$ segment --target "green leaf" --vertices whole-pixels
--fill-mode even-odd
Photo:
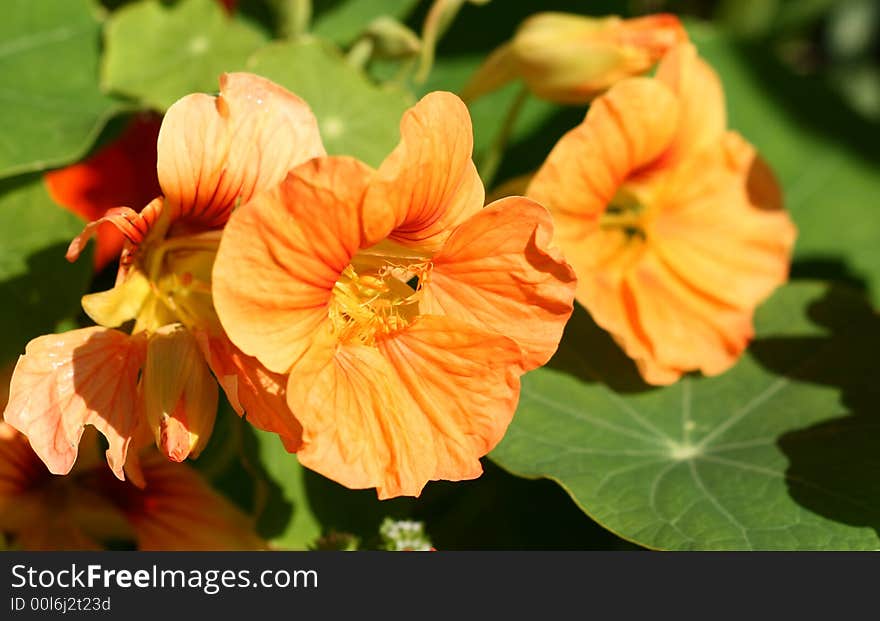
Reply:
[[[876,203],[880,190],[880,155],[875,142],[866,137],[878,134],[877,124],[859,118],[827,85],[815,79],[795,75],[779,65],[767,51],[759,47],[735,44],[707,26],[698,24],[688,27],[700,52],[719,72],[725,88],[730,125],[754,144],[776,172],[784,188],[786,204],[799,230],[794,269],[795,275],[852,281],[869,290],[875,305],[880,303],[880,230],[867,224],[876,220]]]
[[[342,46],[346,46],[352,43],[366,28],[373,19],[385,15],[403,20],[413,9],[418,4],[419,0],[384,0],[380,3],[373,0],[343,0],[322,11],[320,11],[322,4],[317,6],[318,11],[313,21],[312,30],[314,34],[332,41]]]
[[[249,61],[248,69],[279,83],[307,101],[318,119],[322,138],[328,153],[356,157],[373,166],[377,166],[397,144],[399,137],[399,125],[402,114],[413,103],[408,95],[396,88],[376,86],[360,71],[346,63],[338,51],[316,40],[272,44],[258,51]]]
[[[3,5],[3,17],[0,21],[0,75],[4,76],[0,96],[0,177],[43,169],[75,160],[86,152],[106,121],[120,105],[101,93],[98,85],[99,25],[87,0],[42,0],[38,6],[31,0],[6,0]]]
[[[106,89],[131,97],[158,110],[165,110],[180,97],[193,92],[217,92],[219,74],[243,69],[248,56],[267,41],[264,33],[246,21],[228,16],[216,0],[187,0],[168,6],[156,0],[146,0],[122,8],[110,17],[105,30],[106,52],[104,57],[102,79]]]
[[[559,353],[548,366],[524,376],[520,406],[508,433],[490,457],[512,472],[529,477],[548,477],[558,481],[593,518],[620,536],[649,547],[664,549],[877,549],[880,545],[880,418],[875,405],[880,397],[873,362],[880,347],[880,320],[860,295],[814,283],[795,283],[780,290],[756,313],[757,340],[734,369],[716,378],[687,377],[673,386],[654,390],[641,385],[631,364],[580,308],[571,321]]]
[[[53,332],[61,321],[78,314],[80,297],[85,293],[92,273],[92,263],[89,252],[73,265],[66,261],[65,253],[70,240],[82,230],[83,222],[71,213],[53,203],[39,176],[27,176],[0,181],[0,301],[0,323],[3,327],[0,343],[0,363],[10,361],[23,352],[27,342],[37,336]]]

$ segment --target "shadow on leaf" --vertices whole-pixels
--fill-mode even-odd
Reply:
[[[790,495],[800,505],[829,519],[855,526],[869,526],[880,534],[880,428],[880,386],[876,381],[875,359],[880,347],[880,318],[862,296],[839,285],[832,285],[825,296],[809,305],[808,316],[816,324],[828,329],[828,335],[806,337],[773,337],[757,340],[751,347],[752,355],[770,371],[800,382],[837,387],[841,390],[841,401],[850,413],[781,435],[776,442],[790,462],[785,474]],[[818,363],[796,366],[792,362],[810,357]]]
[[[584,308],[576,303],[574,311],[567,325],[558,350],[547,366],[553,369],[564,372],[584,382],[604,384],[617,393],[630,393],[656,389],[642,380],[634,362],[623,352],[610,335],[599,327]]]

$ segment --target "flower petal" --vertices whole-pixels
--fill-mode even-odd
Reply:
[[[145,344],[142,338],[129,336],[116,330],[93,327],[35,338],[28,344],[25,355],[20,357],[12,378],[9,402],[4,413],[5,421],[27,436],[34,450],[53,474],[67,474],[75,462],[84,425],[91,424],[108,439],[107,461],[116,476],[122,479],[127,450],[141,411],[138,377],[145,356]]]
[[[781,199],[771,173],[752,148],[736,134],[728,133],[720,145],[675,172],[663,185],[663,194],[657,197],[665,206],[655,224],[655,246],[660,257],[691,286],[727,305],[749,311],[787,279],[790,257],[796,233],[788,214],[781,209]]]
[[[143,379],[146,418],[150,425],[158,447],[169,459],[179,462],[189,457],[196,458],[206,444],[212,432],[217,411],[218,397],[217,386],[195,338],[182,324],[169,324],[149,336]]]
[[[501,438],[512,417],[518,398],[521,354],[518,345],[510,339],[442,317],[421,317],[407,328],[379,342],[378,348],[356,345],[340,346],[332,357],[303,359],[291,374],[288,386],[288,401],[303,425],[303,446],[298,454],[301,463],[351,488],[377,487],[379,497],[417,496],[429,479],[461,480],[475,478],[483,472],[478,458],[489,452]]]
[[[307,160],[325,153],[318,131],[317,121],[305,101],[268,80],[248,73],[229,73],[220,77],[220,95],[216,97],[200,94],[188,95],[171,106],[165,116],[158,140],[158,168],[159,180],[166,199],[174,211],[174,219],[198,222],[203,227],[217,227],[224,223],[239,199],[243,202],[280,182],[290,169]]]
[[[676,135],[668,153],[664,155],[663,163],[668,166],[674,162],[718,143],[725,131],[727,123],[724,94],[720,79],[714,70],[704,61],[698,57],[696,49],[691,43],[680,45],[669,52],[658,66],[656,78],[667,85],[675,94],[680,106],[680,115]]]
[[[553,230],[550,214],[540,205],[522,197],[511,197],[493,203],[455,229],[440,252],[434,258],[429,283],[424,287],[423,312],[450,316],[514,339],[523,349],[525,371],[545,363],[556,350],[565,324],[571,314],[576,280],[574,273],[555,248],[550,247]]]
[[[662,154],[673,138],[678,120],[678,104],[669,89],[656,80],[645,78],[632,78],[619,83],[593,103],[583,123],[563,136],[553,149],[529,186],[527,195],[548,208],[553,215],[556,228],[556,240],[562,247],[567,259],[575,265],[576,272],[580,273],[571,254],[576,253],[586,231],[595,228],[597,219],[614,196],[623,180]]]
[[[139,213],[127,207],[109,209],[104,216],[86,225],[81,233],[71,241],[66,254],[67,260],[73,262],[78,258],[89,239],[100,232],[101,228],[108,225],[114,226],[130,244],[137,246],[145,239],[160,216],[163,208],[163,201],[161,197],[153,200]]]
[[[287,376],[269,371],[255,358],[244,354],[225,337],[210,337],[205,334],[198,334],[200,345],[213,372],[225,392],[230,404],[237,413],[259,429],[278,434],[289,451],[296,452],[302,441],[302,427],[288,407],[286,397]]]
[[[231,341],[247,355],[254,356],[271,371],[284,374],[308,348],[322,323],[327,321],[327,307],[335,282],[362,244],[361,203],[372,170],[355,159],[341,157],[317,158],[295,169],[279,187],[247,203],[235,212],[224,230],[213,271],[213,296],[218,315]]]
[[[384,218],[377,217],[365,223],[367,238],[376,242],[387,237],[398,243],[432,251],[440,247],[452,229],[482,208],[484,203],[484,188],[472,160],[473,136],[471,121],[467,108],[457,96],[447,92],[431,92],[405,113],[400,124],[401,142],[380,166],[364,200],[365,214],[385,214]]]

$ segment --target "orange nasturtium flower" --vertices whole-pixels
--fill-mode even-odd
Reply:
[[[479,459],[494,447],[508,427],[519,396],[519,375],[546,362],[556,348],[573,303],[574,274],[551,246],[552,224],[547,209],[523,197],[511,197],[484,207],[484,189],[472,161],[472,128],[466,106],[451,93],[438,92],[427,95],[402,117],[400,143],[377,170],[345,156],[317,158],[293,170],[279,187],[246,203],[231,216],[220,245],[213,273],[214,298],[218,314],[232,342],[276,373],[288,373],[287,402],[303,427],[299,462],[351,488],[378,487],[379,498],[419,494],[427,481],[473,479],[482,473]]]
[[[786,280],[796,229],[782,206],[781,192],[768,166],[739,134],[727,130],[723,92],[718,77],[689,43],[672,50],[659,66],[656,78],[631,78],[621,82],[593,103],[584,121],[560,140],[532,181],[526,194],[546,205],[554,215],[557,242],[578,275],[577,298],[636,362],[645,380],[658,385],[674,382],[684,373],[695,370],[714,376],[732,366],[753,335],[752,317],[755,306]]]
[[[98,326],[33,339],[15,366],[5,420],[28,437],[32,447],[53,473],[68,473],[75,462],[84,424],[94,425],[110,442],[106,457],[113,472],[122,480],[124,466],[135,479],[136,463],[125,464],[131,443],[135,458],[143,437],[153,436],[159,449],[175,462],[198,454],[211,434],[219,392],[211,373],[219,380],[234,408],[254,425],[280,434],[289,447],[298,444],[299,426],[283,400],[284,379],[245,356],[228,341],[215,314],[211,299],[211,269],[223,226],[236,205],[279,183],[291,168],[324,152],[315,118],[304,101],[269,81],[250,74],[227,74],[221,77],[219,97],[195,94],[180,99],[165,114],[158,140],[158,177],[163,193],[138,213],[123,207],[92,223],[71,244],[67,257],[74,260],[96,228],[109,221],[127,237],[114,289],[84,296],[82,306]],[[131,332],[113,329],[134,322]]]
[[[586,103],[621,79],[646,73],[671,49],[687,40],[687,34],[676,16],[669,14],[656,14],[627,20],[616,16],[597,18],[563,13],[547,12],[533,15],[521,24],[512,40],[502,45],[490,55],[469,82],[462,93],[465,100],[472,100],[520,78],[537,97],[558,103],[575,104]]]
[[[5,423],[0,422],[0,535],[5,535],[12,549],[37,550],[68,550],[99,549],[109,544],[134,541],[141,550],[244,550],[265,548],[266,544],[254,532],[249,518],[211,488],[196,471],[183,464],[173,464],[153,450],[143,456],[141,464],[145,485],[144,489],[119,481],[102,465],[97,434],[89,433],[83,438],[81,455],[69,476],[61,477],[50,474],[29,445],[27,439]]]

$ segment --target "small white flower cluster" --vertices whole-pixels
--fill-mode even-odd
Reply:
[[[380,528],[380,533],[387,551],[431,551],[433,547],[424,529],[424,523],[410,520],[395,520],[391,518],[385,518]]]

